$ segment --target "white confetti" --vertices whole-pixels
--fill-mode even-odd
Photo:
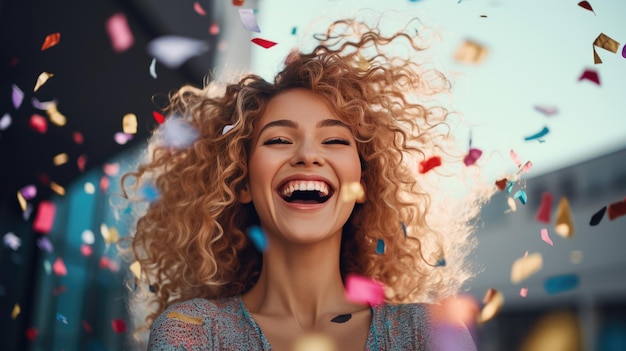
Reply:
[[[177,68],[193,56],[196,56],[208,51],[208,45],[204,41],[178,36],[169,35],[160,37],[153,40],[148,44],[148,53],[155,58],[161,63],[169,68],[173,69]]]

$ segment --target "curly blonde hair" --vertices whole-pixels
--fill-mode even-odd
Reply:
[[[161,196],[149,204],[136,223],[134,235],[129,238],[134,258],[141,264],[142,276],[153,289],[148,299],[157,306],[146,317],[147,326],[171,304],[197,297],[217,299],[243,294],[255,284],[261,269],[261,256],[245,233],[248,227],[259,222],[253,206],[239,203],[237,196],[248,178],[247,160],[255,123],[273,97],[289,89],[302,88],[310,90],[328,101],[340,119],[349,126],[357,142],[368,201],[357,205],[344,227],[341,248],[341,271],[343,275],[354,273],[374,278],[386,285],[386,299],[393,303],[431,301],[454,294],[473,273],[464,260],[474,244],[470,236],[483,196],[435,207],[438,178],[445,177],[445,166],[460,162],[462,150],[455,150],[445,122],[450,112],[435,101],[435,96],[450,91],[451,83],[440,71],[417,62],[415,55],[425,49],[416,31],[406,28],[389,36],[355,19],[334,22],[310,54],[293,51],[285,61],[285,65],[272,84],[255,75],[246,75],[235,84],[228,84],[215,94],[218,82],[212,82],[202,89],[186,85],[171,95],[166,112],[192,126],[199,136],[188,148],[174,148],[164,144],[159,127],[151,138],[146,161],[123,177],[124,195],[130,199],[144,184],[152,184]],[[417,172],[418,162],[435,155],[441,156],[444,165],[426,174]],[[410,54],[384,54],[385,49],[399,44]],[[385,252],[379,255],[376,250],[378,239],[384,240]]]

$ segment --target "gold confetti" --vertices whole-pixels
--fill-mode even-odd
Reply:
[[[129,267],[130,271],[134,274],[137,279],[141,279],[141,266],[139,262],[139,261],[134,261]]]
[[[68,159],[68,157],[67,153],[60,153],[53,158],[53,163],[55,166],[59,166],[64,164],[67,163]]]
[[[46,109],[49,118],[52,123],[58,126],[63,126],[66,124],[66,120],[67,120],[65,116],[59,112],[55,103],[51,103]]]
[[[135,114],[130,113],[125,115],[124,115],[122,123],[123,125],[123,132],[127,134],[136,134],[137,132],[137,118]]]
[[[348,183],[342,186],[340,193],[343,202],[350,202],[355,201],[358,203],[365,201],[365,193],[362,184],[358,182],[351,182],[353,183]]]
[[[505,213],[510,212],[515,212],[517,209],[516,203],[514,198],[512,197],[508,197],[507,199],[507,203],[509,207],[509,209],[505,211]]]
[[[532,328],[528,336],[523,342],[519,351],[532,351],[541,350],[560,351],[583,350],[583,341],[581,336],[585,334],[580,329],[581,323],[573,312],[566,311],[560,311],[556,312],[552,312],[542,317]]]
[[[483,61],[488,53],[488,49],[484,46],[474,41],[470,40],[466,40],[457,50],[455,53],[454,58],[457,62],[472,64],[477,64]]]
[[[175,311],[172,311],[167,314],[167,318],[175,319],[189,324],[200,325],[202,325],[202,319],[186,315]]]
[[[499,291],[490,287],[485,294],[483,298],[483,302],[485,305],[478,316],[477,321],[479,323],[484,323],[493,318],[500,310],[504,304],[504,298],[503,294]]]
[[[21,308],[20,308],[19,304],[16,303],[14,306],[14,307],[11,314],[12,319],[14,319],[15,320],[21,312]]]
[[[17,196],[18,202],[22,211],[25,211],[27,207],[27,202],[25,198],[23,196],[19,190],[17,193]]]
[[[56,193],[61,196],[64,196],[65,194],[65,188],[53,181],[51,181],[50,184],[50,188]]]
[[[44,85],[48,80],[49,79],[55,75],[44,71],[38,77],[33,91],[36,92],[38,91],[40,87]]]
[[[369,69],[370,65],[369,61],[363,56],[360,54],[358,54],[357,61],[357,65],[358,69],[362,71],[366,71]]]
[[[295,351],[336,351],[337,349],[335,344],[332,339],[327,336],[320,334],[310,334],[299,338],[295,341],[293,349]]]
[[[594,63],[597,64],[603,63],[596,51],[596,46],[604,49],[613,53],[616,53],[620,45],[618,42],[609,37],[602,32],[595,40],[593,43]]]
[[[101,234],[104,240],[107,245],[114,243],[116,243],[119,239],[119,235],[115,227],[111,227],[109,228],[106,224],[102,223],[100,228]]]
[[[513,284],[517,284],[538,271],[542,268],[543,262],[543,258],[541,253],[536,253],[529,255],[526,253],[523,257],[518,259],[513,263],[511,271],[511,281]]]
[[[556,217],[555,232],[561,236],[565,238],[571,238],[574,233],[574,224],[568,200],[564,197],[562,197],[559,202],[556,212]]]

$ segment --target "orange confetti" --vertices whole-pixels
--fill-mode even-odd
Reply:
[[[45,39],[43,44],[41,48],[41,52],[56,45],[60,42],[60,34],[58,31],[57,33],[53,33],[48,35]]]
[[[559,202],[556,212],[556,217],[555,232],[561,236],[565,238],[571,238],[574,233],[574,223],[572,217],[571,210],[567,198],[562,197]]]
[[[483,298],[483,302],[485,305],[478,316],[477,321],[479,323],[484,323],[488,321],[494,317],[499,311],[502,307],[504,303],[504,297],[502,293],[495,289],[489,288],[485,294]]]
[[[454,58],[457,62],[471,64],[477,64],[483,61],[488,53],[488,49],[484,46],[474,41],[470,40],[466,40],[457,50],[455,53]]]

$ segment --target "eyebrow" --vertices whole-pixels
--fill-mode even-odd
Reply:
[[[260,135],[267,129],[271,127],[286,127],[290,128],[297,129],[299,125],[295,121],[282,119],[283,120],[277,120],[269,122],[262,127],[258,135]],[[348,125],[341,121],[336,119],[326,119],[319,121],[316,125],[317,128],[338,126],[343,127],[349,130]]]

